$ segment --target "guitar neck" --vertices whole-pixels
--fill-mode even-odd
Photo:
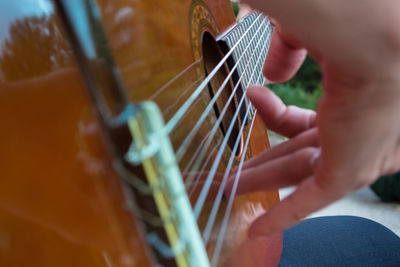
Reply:
[[[274,28],[267,18],[261,14],[254,11],[253,13],[239,20],[236,24],[219,36],[217,40],[224,49],[225,50],[234,50],[232,54],[234,61],[238,63],[237,69],[240,76],[243,76],[240,82],[243,88],[247,88],[249,84],[263,84],[264,80],[263,76],[261,75],[263,66],[269,47],[273,30]],[[257,55],[257,57],[253,56],[255,50]]]

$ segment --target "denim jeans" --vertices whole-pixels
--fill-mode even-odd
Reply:
[[[381,266],[388,267],[393,266],[400,267],[400,238],[387,228],[373,221],[363,218],[351,216],[330,216],[308,219],[295,226],[284,231],[283,236],[283,248],[282,255],[279,266],[283,267],[290,266],[333,266],[337,267],[348,266],[372,266],[376,267]]]

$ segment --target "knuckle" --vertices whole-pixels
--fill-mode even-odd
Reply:
[[[300,211],[293,211],[290,215],[290,216],[289,220],[290,218],[291,223],[295,223],[301,221],[306,215],[302,214],[304,213]]]
[[[400,25],[400,12],[398,11],[388,15],[384,23],[380,27],[377,40],[380,40],[381,45],[380,50],[381,53],[377,53],[379,56],[379,60],[383,60],[386,65],[386,69],[396,68],[394,69],[398,72],[400,65],[400,28],[397,26]]]
[[[386,26],[384,32],[385,39],[387,47],[389,48],[391,52],[398,56],[400,55],[400,31],[398,25],[400,25],[400,12],[397,12],[398,14],[392,18]]]
[[[302,208],[298,207],[298,208],[293,210],[288,214],[289,218],[288,218],[289,220],[292,224],[297,222],[303,219],[308,213],[303,210]],[[287,201],[289,202],[287,203],[290,207],[294,207],[298,206],[296,202],[297,202],[293,194],[292,196],[288,197]]]

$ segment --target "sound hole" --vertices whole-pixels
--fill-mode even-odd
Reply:
[[[237,100],[235,96],[228,104],[229,98],[233,91],[234,85],[232,79],[230,79],[223,88],[214,106],[214,110],[218,120],[222,116],[221,122],[219,125],[220,129],[225,137],[228,138],[228,146],[233,151],[237,139],[241,138],[240,133],[240,124],[238,116],[234,117],[237,107]],[[221,61],[223,57],[223,54],[214,38],[210,33],[206,32],[203,36],[203,40],[202,45],[205,72],[207,76]],[[208,85],[208,88],[211,99],[217,94],[228,75],[229,71],[227,64],[224,64],[219,70],[215,76],[213,77]],[[242,139],[239,145],[234,154],[238,157],[242,152]],[[235,122],[233,128],[229,135],[229,128],[233,119]],[[228,107],[224,114],[222,114],[226,104]]]

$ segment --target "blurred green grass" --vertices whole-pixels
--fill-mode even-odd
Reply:
[[[310,58],[308,56],[304,63],[296,75],[292,79],[285,83],[279,84],[272,84],[266,85],[278,96],[279,96],[286,105],[293,105],[298,106],[304,108],[316,110],[318,101],[322,93],[321,72],[320,74],[319,66]]]
[[[238,2],[233,2],[231,0],[232,7],[235,15],[236,17],[239,11],[239,6]]]
[[[320,85],[311,92],[306,91],[300,86],[294,86],[290,84],[271,84],[266,87],[271,89],[277,96],[279,96],[286,105],[293,105],[308,109],[316,110],[318,101],[321,94],[322,94],[322,89]]]

